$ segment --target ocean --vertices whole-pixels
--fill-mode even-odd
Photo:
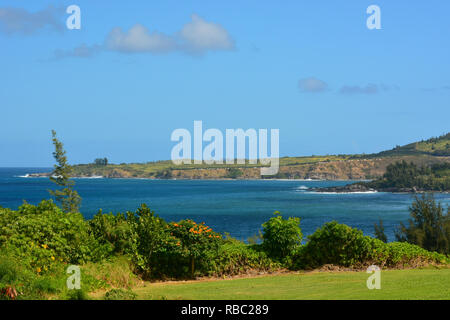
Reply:
[[[414,197],[410,194],[375,193],[333,194],[311,192],[310,188],[344,185],[353,181],[245,180],[172,180],[123,179],[98,179],[75,179],[76,183],[75,188],[82,198],[81,212],[88,220],[101,209],[105,212],[116,212],[134,211],[140,204],[145,203],[160,216],[169,221],[176,221],[188,218],[198,222],[204,222],[218,232],[227,233],[236,238],[243,240],[255,235],[262,229],[261,225],[271,217],[274,211],[279,211],[286,217],[293,216],[301,218],[301,228],[305,236],[312,233],[326,222],[334,220],[362,230],[367,235],[373,235],[373,225],[382,218],[389,241],[394,239],[394,229],[401,222],[406,222],[409,217],[408,209]],[[48,190],[56,187],[48,178],[29,178],[23,177],[26,173],[49,172],[50,168],[0,168],[0,206],[15,209],[25,201],[36,205],[40,200],[50,198]],[[435,194],[436,199],[442,202],[446,208],[450,203],[450,194]]]

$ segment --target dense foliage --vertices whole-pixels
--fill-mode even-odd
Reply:
[[[101,209],[92,219],[88,221],[90,232],[99,243],[107,247],[109,251],[118,254],[130,253],[134,242],[134,236],[133,231],[129,222],[129,217],[135,214],[130,212],[126,214],[121,213],[113,214],[112,213],[104,214]]]
[[[444,255],[428,251],[415,245],[402,242],[397,242],[385,243],[382,241],[365,235],[359,230],[334,221],[326,224],[308,237],[308,242],[299,252],[294,262],[294,268],[315,268],[327,264],[349,267],[365,267],[374,264],[380,267],[399,267],[420,265],[430,263],[448,263],[448,258]]]
[[[402,161],[387,166],[386,171],[382,178],[366,183],[369,187],[377,189],[395,189],[399,190],[404,189],[410,189],[430,191],[446,191],[450,190],[450,163],[436,164],[430,167],[417,167],[413,162],[409,163]]]
[[[177,223],[168,223],[164,220],[156,215],[147,206],[142,206],[136,213],[135,217],[131,223],[133,231],[135,235],[135,245],[133,248],[132,256],[139,270],[146,277],[154,278],[194,276],[196,270],[202,275],[207,269],[208,259],[206,259],[207,252],[217,250],[219,240],[220,236],[215,233],[208,227],[203,224],[197,224],[190,220],[184,220]]]
[[[262,225],[263,229],[263,247],[268,254],[278,260],[288,258],[294,254],[301,244],[302,238],[303,236],[300,227],[300,218],[291,217],[284,220],[279,211],[276,211],[274,216]]]
[[[398,241],[403,241],[415,244],[430,251],[436,251],[441,253],[450,254],[450,208],[447,209],[447,214],[444,213],[444,209],[440,203],[437,204],[432,194],[424,195],[421,197],[416,196],[415,199],[410,208],[410,218],[406,227],[402,222],[396,233],[396,237]]]
[[[105,158],[96,158],[94,161],[94,165],[99,166],[107,166],[108,164],[108,160],[105,156]]]
[[[81,213],[65,213],[50,200],[42,202],[36,206],[25,203],[16,211],[5,209],[0,209],[0,246],[12,251],[26,263],[26,265],[40,272],[47,271],[56,260],[74,264],[80,264],[87,261],[98,260],[103,257],[102,251],[103,247],[89,232],[88,226]]]
[[[250,245],[215,232],[203,223],[186,220],[168,223],[144,204],[134,212],[113,215],[100,212],[87,222],[80,213],[65,213],[49,199],[36,206],[24,203],[17,211],[0,208],[0,297],[19,298],[41,298],[53,295],[68,299],[86,299],[86,290],[121,287],[125,290],[113,290],[104,298],[114,299],[126,296],[131,299],[128,290],[138,276],[145,279],[183,279],[204,276],[226,276],[267,272],[287,268],[296,270],[319,267],[326,264],[358,268],[373,264],[383,267],[398,267],[448,263],[448,258],[438,253],[433,253],[414,245],[403,242],[388,243],[363,235],[361,231],[335,222],[328,223],[311,235],[305,245],[301,245],[302,235],[298,218],[284,219],[279,212],[263,225],[262,243]],[[81,290],[67,290],[65,283],[67,276],[65,270],[70,263],[82,266],[83,286]]]

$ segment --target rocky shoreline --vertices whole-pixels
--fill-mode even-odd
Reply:
[[[357,193],[378,192],[402,193],[417,193],[434,192],[429,190],[424,190],[416,187],[404,188],[388,187],[390,188],[373,188],[364,183],[355,183],[344,186],[340,186],[321,188],[317,188],[311,189],[316,192],[340,193]],[[442,192],[448,192],[447,190]]]

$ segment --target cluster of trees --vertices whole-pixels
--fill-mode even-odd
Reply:
[[[410,208],[410,218],[406,224],[401,223],[395,232],[395,237],[398,242],[406,242],[417,245],[427,250],[437,252],[444,254],[450,254],[450,207],[447,208],[447,214],[440,203],[436,203],[433,194],[424,194],[420,197],[416,196]],[[387,242],[387,237],[384,232],[383,223],[381,219],[379,223],[374,225],[374,232],[377,239]]]
[[[436,202],[432,194],[426,194],[420,198],[416,196],[415,200],[410,208],[410,215],[411,217],[406,225],[401,223],[395,234],[396,240],[415,244],[430,251],[434,251],[446,254],[450,254],[450,207],[447,208],[447,214],[441,204]]]
[[[230,168],[226,170],[228,171],[226,177],[229,178],[235,179],[238,178],[243,175],[243,171],[237,168]]]
[[[105,158],[98,158],[94,160],[94,164],[100,166],[107,166],[108,164],[108,160],[105,156]]]
[[[448,163],[434,165],[430,167],[418,167],[413,163],[407,163],[405,160],[388,165],[385,173],[382,178],[368,183],[369,187],[377,189],[395,188],[399,189],[404,188],[415,188],[419,190],[432,191],[445,191],[450,190],[450,164]]]

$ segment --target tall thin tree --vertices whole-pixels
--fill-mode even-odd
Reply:
[[[50,180],[62,188],[55,190],[49,190],[50,194],[55,197],[56,200],[61,203],[61,206],[64,212],[78,212],[81,202],[81,198],[77,192],[73,188],[75,182],[69,179],[72,169],[67,160],[66,152],[63,147],[63,143],[57,139],[56,132],[52,129],[52,139],[55,150],[53,154],[56,161]]]
[[[387,236],[386,236],[384,228],[382,218],[381,220],[380,218],[379,223],[380,224],[374,223],[374,233],[376,238],[386,243],[388,242]]]

